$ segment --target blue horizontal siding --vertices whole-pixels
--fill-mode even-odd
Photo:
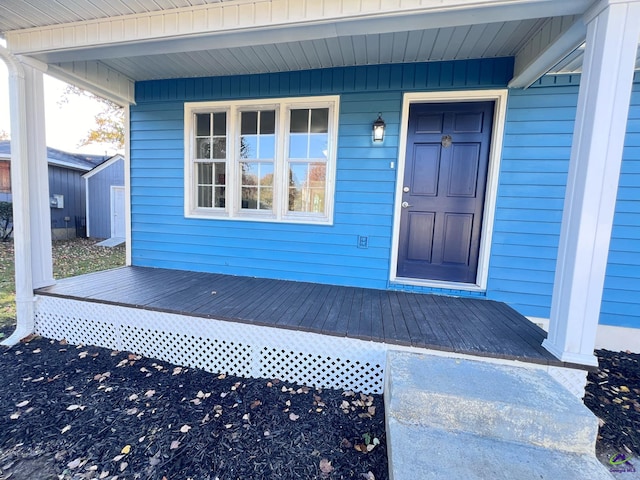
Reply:
[[[137,265],[205,271],[378,288],[386,288],[388,284],[396,175],[389,163],[397,161],[403,91],[504,87],[512,74],[512,59],[502,59],[422,64],[369,66],[236,77],[196,78],[136,83],[136,105],[131,108],[132,262]],[[284,97],[323,94],[340,94],[334,224],[330,226],[184,218],[184,101],[216,101],[230,99]],[[370,127],[378,112],[382,112],[387,126],[384,144],[372,146]],[[358,236],[367,236],[369,248],[358,248]]]
[[[566,77],[545,77],[529,90],[510,92],[505,132],[487,296],[508,303],[525,315],[549,317],[566,183],[578,90],[578,76]],[[640,78],[636,77],[629,116],[618,195],[600,318],[601,324],[640,328],[640,297],[636,294],[640,289],[640,121]]]

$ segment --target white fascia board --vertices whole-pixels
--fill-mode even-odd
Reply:
[[[50,64],[70,61],[154,54],[239,46],[248,44],[275,43],[280,38],[287,41],[332,37],[362,33],[382,33],[394,31],[489,23],[503,21],[581,14],[590,6],[592,0],[442,0],[437,2],[384,0],[373,2],[335,0],[315,0],[311,2],[296,0],[239,0],[198,6],[11,31],[6,34],[9,49],[15,54],[34,55],[40,60]]]
[[[92,169],[86,173],[82,175],[85,178],[89,178],[112,165],[118,161],[124,160],[124,156],[120,154],[116,154],[107,160]]]
[[[527,88],[545,74],[577,48],[584,42],[586,35],[586,26],[581,15],[576,17],[558,17],[550,18],[541,29],[536,32],[517,53],[515,59],[515,69],[514,76],[507,86],[511,88]]]

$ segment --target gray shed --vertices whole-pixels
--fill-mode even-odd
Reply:
[[[86,187],[86,203],[87,237],[96,238],[116,238],[125,240],[125,198],[124,175],[124,157],[118,153],[83,175]]]
[[[82,177],[84,173],[88,173],[98,165],[106,163],[104,156],[79,154],[66,152],[47,146],[47,152],[52,238],[54,240],[73,238],[77,236],[85,236],[85,222],[86,201],[85,182]],[[10,141],[0,141],[0,201],[12,201],[10,174]]]

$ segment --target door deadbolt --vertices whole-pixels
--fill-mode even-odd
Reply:
[[[408,193],[410,190],[411,189],[407,186],[406,186],[404,187],[403,188],[403,192]]]

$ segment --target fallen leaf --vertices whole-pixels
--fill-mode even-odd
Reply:
[[[77,405],[76,404],[68,406],[66,410],[70,411],[74,411],[80,409],[80,410],[84,410],[86,407],[87,406]]]
[[[134,401],[138,399],[139,398],[137,394],[133,394],[128,397],[129,402],[130,401]]]
[[[188,425],[184,425],[180,428],[180,432],[183,433],[188,433],[189,431],[192,427]]]
[[[99,476],[98,478],[100,479],[104,479],[109,476],[109,471],[102,471]]]
[[[16,407],[20,408],[24,407],[30,403],[30,401],[28,400],[26,400],[21,402],[17,404],[16,403]]]
[[[120,454],[121,455],[116,455],[112,460],[112,461],[117,462],[123,459],[124,457],[124,455]]]
[[[262,402],[259,400],[255,400],[251,402],[250,407],[252,410],[256,408],[261,405],[262,405]]]
[[[149,390],[143,395],[147,398],[151,398],[155,393],[155,390]]]
[[[41,353],[41,349],[39,348],[32,351],[33,354],[37,354]]]
[[[39,338],[39,335],[35,334],[29,334],[21,339],[20,342],[23,343],[28,343],[35,339]]]
[[[16,412],[10,415],[10,419],[15,420],[19,418],[20,417],[20,413],[18,412]]]
[[[299,415],[297,415],[294,413],[290,413],[289,415],[289,419],[292,421],[297,421],[299,419]]]
[[[179,448],[180,444],[180,441],[176,440],[175,440],[171,442],[170,447],[171,450]]]
[[[77,468],[81,463],[81,458],[76,458],[67,464],[67,467],[72,470]]]
[[[363,473],[359,476],[365,480],[376,480],[374,474],[370,471],[366,473]]]
[[[173,370],[172,375],[177,375],[181,373],[183,369],[180,367],[175,367]]]
[[[119,467],[121,472],[123,472],[128,466],[128,462],[122,462]]]
[[[72,426],[68,425],[62,428],[64,429],[61,430],[61,434],[63,434],[67,432],[72,428],[70,427]]]
[[[326,475],[328,475],[332,472],[333,472],[334,468],[329,460],[325,458],[324,458],[320,460],[319,467],[322,473]]]
[[[64,338],[59,341],[60,346],[61,345],[68,345],[68,341]]]
[[[126,455],[130,453],[131,449],[131,445],[127,444],[122,448],[120,453]]]

